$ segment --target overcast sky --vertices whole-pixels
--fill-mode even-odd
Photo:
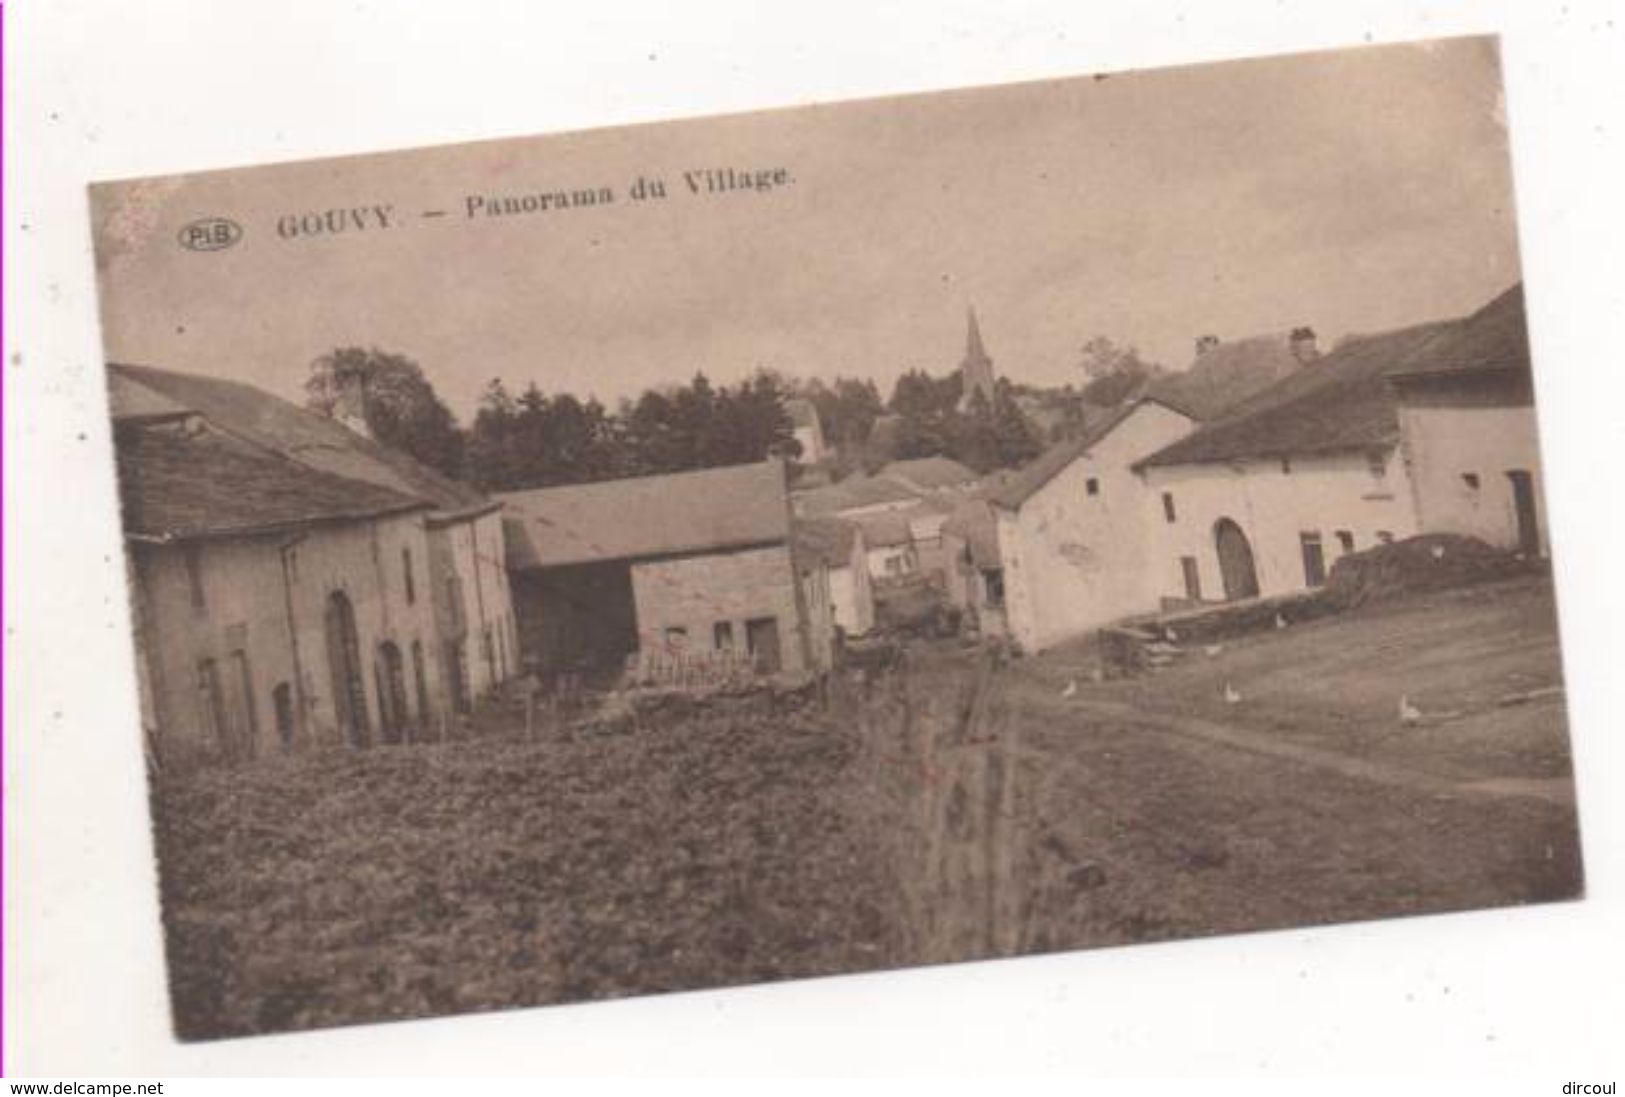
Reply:
[[[610,400],[702,370],[724,384],[763,364],[800,376],[863,375],[888,385],[905,367],[946,372],[960,361],[967,305],[975,305],[996,371],[1018,381],[1053,385],[1077,378],[1078,347],[1101,334],[1172,367],[1187,366],[1197,334],[1238,337],[1310,323],[1327,343],[1339,336],[1471,311],[1519,278],[1499,68],[1492,40],[1463,39],[1426,46],[1391,46],[851,103],[106,185],[94,194],[106,346],[110,359],[239,378],[296,398],[312,358],[340,344],[372,345],[413,356],[464,421],[490,377]],[[614,188],[615,204],[498,218],[465,216],[469,196],[503,197],[599,186]],[[397,227],[289,240],[276,233],[280,216],[389,204]],[[693,197],[682,182],[685,169],[786,169],[792,181],[766,192]],[[205,253],[178,246],[183,226],[203,217],[231,218],[245,230],[237,246]],[[639,175],[666,180],[666,200],[631,203],[626,189]]]

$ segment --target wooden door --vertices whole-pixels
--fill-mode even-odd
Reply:
[[[770,617],[750,620],[746,622],[746,636],[748,649],[754,659],[758,672],[766,674],[776,673],[782,668],[782,657],[777,619]]]
[[[1254,597],[1259,594],[1259,586],[1252,549],[1245,534],[1237,523],[1225,517],[1215,524],[1215,539],[1226,601]]]

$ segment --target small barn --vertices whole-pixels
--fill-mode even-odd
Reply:
[[[784,464],[774,460],[761,463],[500,494],[505,507],[506,551],[523,654],[547,672],[577,672],[606,686],[618,680],[632,661],[651,667],[716,663],[720,672],[743,660],[759,674],[807,672],[821,665],[791,544],[791,520]]]

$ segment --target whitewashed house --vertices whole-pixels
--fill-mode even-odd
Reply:
[[[1057,445],[1012,476],[988,496],[995,517],[1006,625],[1010,636],[1025,650],[1036,651],[1104,623],[1156,607],[1156,581],[1147,561],[1153,556],[1153,516],[1144,478],[1134,471],[1135,463],[1190,433],[1197,425],[1189,415],[1158,400],[1147,397],[1128,405],[1085,435]]]

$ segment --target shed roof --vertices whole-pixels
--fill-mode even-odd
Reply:
[[[262,533],[428,508],[424,500],[375,485],[325,473],[199,422],[196,427],[173,425],[119,430],[116,451],[125,534],[130,537],[165,541]]]
[[[430,501],[439,510],[458,514],[490,508],[492,501],[477,490],[425,466],[407,454],[360,435],[332,419],[241,382],[126,364],[109,365],[115,419],[135,401],[172,403],[203,416],[216,427],[320,471],[365,482]]]
[[[497,497],[506,507],[507,556],[509,568],[530,569],[725,549],[788,541],[790,522],[783,465],[770,461],[637,478],[501,493]]]

